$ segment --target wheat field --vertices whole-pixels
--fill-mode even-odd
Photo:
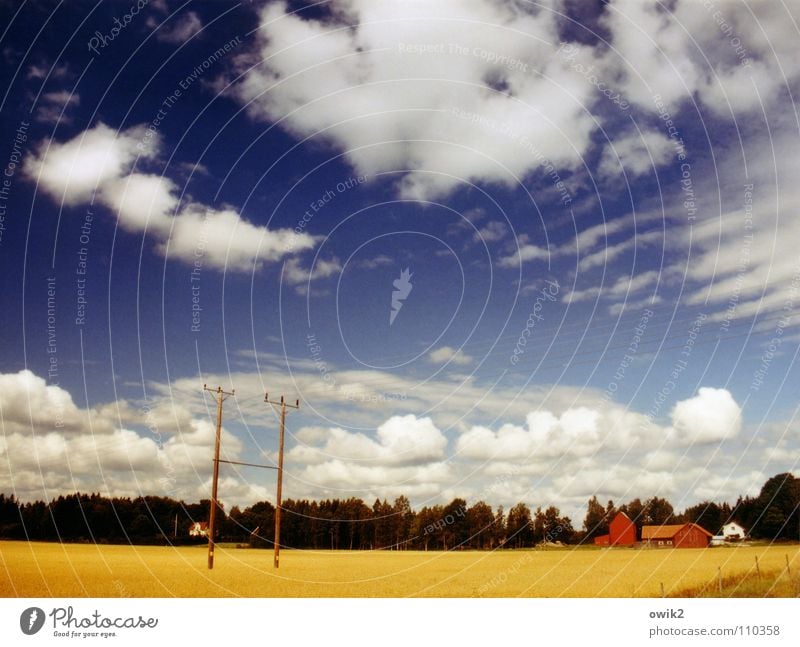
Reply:
[[[462,552],[343,552],[282,551],[280,570],[273,569],[271,551],[217,547],[215,567],[211,572],[206,568],[206,550],[202,547],[159,547],[13,542],[0,542],[0,597],[12,597],[434,597],[660,597],[662,583],[667,594],[713,581],[721,567],[724,577],[754,571],[756,555],[763,574],[785,570],[787,557],[793,570],[800,569],[800,549],[797,545],[724,547],[711,549],[644,550],[628,549],[581,549]]]

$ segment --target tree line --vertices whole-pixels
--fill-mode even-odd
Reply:
[[[693,521],[716,535],[724,523],[735,520],[748,529],[753,538],[800,540],[800,480],[790,474],[780,474],[767,480],[757,497],[739,497],[735,504],[702,502],[677,514],[668,500],[656,496],[643,501],[638,498],[616,507],[611,500],[604,506],[593,496],[588,502],[582,529],[574,529],[571,519],[554,506],[532,510],[526,503],[517,503],[506,512],[502,506],[495,509],[482,500],[470,505],[462,498],[413,510],[408,499],[401,495],[392,502],[378,499],[370,507],[361,498],[283,501],[281,544],[291,548],[347,550],[385,549],[396,550],[427,550],[524,548],[546,543],[578,544],[591,543],[594,537],[608,533],[608,523],[618,511],[624,511],[639,527]],[[19,502],[12,496],[0,495],[0,538],[101,543],[168,544],[202,543],[206,538],[189,536],[191,525],[207,520],[210,502],[187,503],[167,497],[152,496],[107,498],[98,494],[75,494],[57,497],[51,501]],[[217,540],[264,548],[272,548],[275,508],[266,500],[245,508],[234,507],[228,512],[219,507]]]
[[[583,541],[590,541],[596,536],[608,534],[610,522],[619,511],[625,512],[636,525],[639,532],[644,525],[679,524],[689,522],[696,523],[712,534],[719,534],[724,524],[734,521],[746,529],[752,538],[775,540],[800,540],[800,480],[787,472],[768,478],[757,497],[739,497],[734,504],[705,501],[689,507],[677,514],[669,501],[663,498],[653,497],[643,502],[638,498],[618,507],[610,500],[604,507],[596,497],[589,499],[584,525]]]

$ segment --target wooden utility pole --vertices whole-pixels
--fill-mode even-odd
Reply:
[[[227,396],[234,396],[236,391],[226,392],[219,386],[216,390],[210,389],[204,383],[204,390],[216,394],[217,406],[217,413],[215,445],[213,464],[212,493],[210,507],[208,531],[208,569],[213,569],[214,559],[214,551],[215,529],[216,511],[218,504],[217,499],[218,485],[220,444],[221,440],[222,417],[223,403]]]
[[[287,406],[295,409],[299,409],[299,400],[296,400],[295,405],[288,405],[285,401],[284,395],[280,397],[280,402],[270,401],[267,392],[264,401],[269,404],[276,405],[280,405],[280,418],[279,449],[276,498],[275,519],[274,554],[274,568],[279,568],[281,515],[283,463],[285,426],[286,410]]]

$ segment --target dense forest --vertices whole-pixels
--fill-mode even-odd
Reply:
[[[656,496],[643,501],[638,498],[617,507],[611,500],[604,505],[594,497],[589,500],[582,528],[576,530],[571,519],[552,506],[534,509],[521,502],[507,510],[479,501],[469,506],[458,497],[446,505],[425,506],[415,512],[404,495],[392,502],[376,500],[371,507],[358,498],[317,501],[287,499],[283,504],[281,543],[285,547],[312,549],[415,549],[428,550],[514,548],[530,547],[545,542],[569,544],[591,542],[594,536],[607,533],[609,520],[621,509],[639,525],[696,522],[715,535],[728,520],[735,520],[748,529],[752,538],[800,540],[800,479],[788,473],[774,476],[764,484],[758,497],[739,497],[735,504],[707,502],[697,504],[678,514],[668,500]],[[206,538],[189,536],[191,524],[207,520],[209,500],[189,504],[166,497],[113,498],[81,493],[59,497],[48,503],[40,501],[23,503],[0,493],[0,538],[103,543],[172,544],[202,543]],[[218,510],[218,540],[265,548],[272,548],[275,507],[269,502],[261,502],[244,509]]]

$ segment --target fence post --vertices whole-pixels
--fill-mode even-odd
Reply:
[[[755,564],[756,568],[757,576],[760,580],[761,577],[760,566],[759,567],[758,555],[756,555],[755,558]]]
[[[661,597],[663,598],[667,597],[665,595],[665,590],[664,583],[662,582],[660,583],[661,593]]]
[[[723,589],[722,578],[721,567],[718,567],[718,589],[721,594]]]
[[[789,559],[788,554],[785,555],[786,565],[787,575],[791,576],[790,563]]]

